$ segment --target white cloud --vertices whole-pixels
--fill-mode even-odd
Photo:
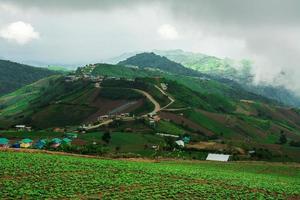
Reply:
[[[39,39],[40,36],[38,32],[36,32],[31,24],[20,21],[12,23],[5,27],[0,30],[0,37],[1,37],[8,40],[17,42],[17,43],[22,45],[27,43],[35,39]]]
[[[176,29],[176,28],[171,25],[167,24],[163,24],[165,25],[160,26],[157,31],[157,32],[160,36],[161,38],[169,40],[174,40],[179,38],[179,35]]]

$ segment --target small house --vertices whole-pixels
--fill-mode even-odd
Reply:
[[[16,125],[15,128],[19,131],[25,131],[23,130],[31,131],[31,127],[27,127],[24,125]]]
[[[15,127],[18,131],[22,131],[25,130],[26,126],[24,125],[16,125]]]
[[[62,144],[66,145],[70,145],[72,141],[71,139],[67,138],[63,138],[61,142]]]
[[[154,120],[152,119],[149,120],[149,124],[151,127],[155,127],[155,125],[156,125]]]
[[[161,87],[165,92],[167,89],[167,84],[163,83],[161,83]]]
[[[33,142],[31,139],[27,138],[20,141],[20,147],[23,148],[28,148],[32,146],[32,142]]]
[[[181,147],[184,147],[184,141],[182,140],[178,140],[174,142],[176,143],[176,144]]]
[[[4,148],[8,148],[9,146],[9,140],[6,138],[0,138],[0,147]]]
[[[206,160],[211,161],[216,161],[227,162],[229,160],[230,156],[230,155],[223,154],[219,154],[209,153],[206,159]]]
[[[183,140],[185,144],[188,144],[189,143],[191,138],[189,136],[185,136],[181,139]]]
[[[78,136],[78,134],[74,133],[66,133],[66,137],[70,139],[76,139]]]
[[[13,145],[10,147],[15,148],[20,148],[20,143],[16,142],[18,143],[11,144]]]
[[[62,140],[58,138],[53,138],[51,141],[51,146],[49,147],[54,148],[56,148],[60,146],[62,142]]]
[[[38,141],[35,145],[35,146],[37,149],[41,149],[45,147],[46,143],[46,140],[42,139]]]

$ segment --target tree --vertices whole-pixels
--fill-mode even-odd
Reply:
[[[102,139],[102,140],[108,144],[110,142],[111,138],[110,132],[108,131],[107,131],[103,134]]]
[[[120,146],[116,146],[115,149],[116,152],[120,152],[121,148]]]
[[[279,139],[279,144],[285,144],[287,141],[286,135],[282,133],[281,134],[281,135]]]

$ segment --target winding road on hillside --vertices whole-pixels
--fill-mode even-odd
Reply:
[[[153,114],[165,109],[165,110],[167,110],[166,108],[168,107],[175,102],[175,101],[176,100],[171,97],[164,91],[156,85],[154,85],[163,95],[167,96],[170,101],[166,106],[162,107],[161,106],[148,92],[138,89],[131,89],[137,92],[142,94],[143,95],[150,101],[154,104],[154,110],[142,116],[146,116],[149,114]],[[82,127],[86,130],[90,130],[98,128],[104,125],[105,125],[109,124],[113,122],[113,119],[109,119],[105,121],[96,125],[88,126],[84,126]]]
[[[161,109],[161,107],[159,103],[148,93],[142,90],[137,89],[133,89],[133,90],[138,92],[142,94],[148,98],[154,105],[155,106],[153,111],[149,113],[156,113],[160,111]]]
[[[164,91],[159,87],[156,85],[155,84],[155,88],[157,88],[163,95],[167,96],[170,101],[170,103],[169,103],[165,106],[160,109],[163,110],[165,109],[175,102],[175,99],[174,99],[170,96]]]

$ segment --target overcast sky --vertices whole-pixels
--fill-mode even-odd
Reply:
[[[145,1],[131,0],[33,0],[0,0],[0,58],[4,58],[24,62],[38,62],[52,64],[56,63],[65,64],[76,64],[93,63],[128,52],[139,51],[148,51],[154,49],[180,49],[212,55],[223,58],[227,57],[235,59],[241,59],[246,58],[254,61],[255,71],[257,81],[276,82],[284,83],[288,87],[300,93],[300,68],[299,64],[300,52],[300,0],[253,0],[249,1],[233,0],[220,0],[216,1],[208,0],[160,0]],[[278,79],[278,75],[285,73],[285,78]]]

